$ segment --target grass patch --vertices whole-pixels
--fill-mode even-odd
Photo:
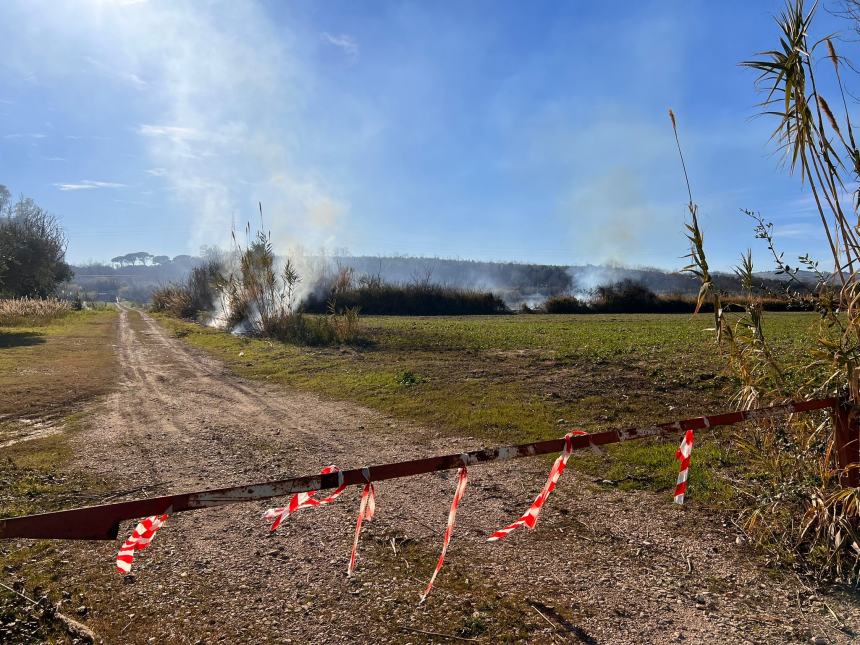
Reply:
[[[69,405],[106,391],[116,379],[114,344],[116,311],[72,311],[42,328],[0,328],[0,390],[5,394],[0,401],[0,411],[6,418],[0,421],[0,443],[18,435],[22,417],[33,412],[42,413],[53,408],[61,410],[51,414],[54,434],[5,446],[0,457],[0,518],[56,509],[79,497],[82,491],[98,492],[103,483],[80,475],[61,475],[61,468],[72,457],[68,439],[82,428],[85,412],[69,412]]]
[[[470,436],[490,442],[518,442],[556,437],[575,427],[596,431],[686,417],[727,409],[733,382],[719,373],[720,358],[707,329],[712,320],[684,315],[539,315],[531,316],[445,317],[421,318],[366,317],[363,322],[368,345],[356,348],[302,348],[274,341],[235,336],[162,316],[161,322],[186,343],[209,352],[242,376],[313,391],[332,398],[351,400],[396,417],[419,422],[439,432]],[[667,443],[631,443],[610,447],[602,457],[586,454],[576,456],[577,468],[623,488],[642,488],[658,491],[672,490],[677,472],[674,441]],[[733,492],[725,476],[738,468],[734,454],[724,448],[726,431],[718,432],[712,441],[707,433],[699,433],[691,475],[691,498],[716,505],[728,504]],[[800,351],[812,337],[817,318],[811,313],[773,313],[768,321],[780,351]]]
[[[604,454],[598,455],[584,453],[574,454],[571,461],[572,467],[592,475],[602,486],[624,490],[642,489],[669,493],[674,490],[679,466],[675,455],[678,446],[672,441],[666,442],[645,441],[608,446]],[[730,483],[731,474],[741,469],[741,463],[736,453],[726,447],[725,435],[720,436],[719,432],[697,433],[690,469],[691,497],[698,503],[713,507],[734,507],[736,494]]]
[[[84,428],[87,412],[70,412],[75,404],[107,391],[116,380],[116,359],[114,349],[116,330],[116,310],[72,311],[45,324],[29,327],[0,327],[0,416],[0,443],[19,436],[24,417],[36,414],[42,419],[50,419],[54,434],[5,446],[0,454],[0,518],[49,511],[91,502],[109,488],[109,482],[79,473],[66,472],[64,467],[72,457],[71,437]],[[62,543],[51,541],[4,541],[0,546],[0,573],[4,582],[35,598],[49,592],[51,603],[82,604],[82,589],[63,597],[57,592],[71,573],[71,562]],[[5,589],[0,589],[0,621],[10,642],[66,642],[69,637],[52,622],[32,613],[32,608]]]
[[[116,309],[95,311],[73,311],[44,325],[28,327],[0,327],[0,390],[4,393],[0,400],[0,416],[21,416],[44,413],[107,391],[115,380],[115,355],[112,340],[115,334]]]
[[[70,506],[78,506],[109,490],[109,482],[79,473],[66,473],[61,470],[71,457],[70,437],[81,430],[85,421],[85,413],[76,413],[64,419],[62,433],[39,439],[18,443],[5,448],[0,459],[0,518],[50,511]],[[25,540],[0,543],[0,571],[4,582],[35,599],[46,593],[54,604],[63,601],[73,602],[72,595],[65,599],[55,591],[64,586],[72,566],[62,546],[55,540]],[[7,590],[0,588],[0,625],[15,631],[9,633],[23,642],[65,642],[65,632],[50,620],[28,613],[29,606]]]
[[[65,316],[73,309],[70,302],[53,298],[42,299],[34,298],[13,298],[11,299],[0,299],[0,326],[39,326],[48,324],[53,320]]]

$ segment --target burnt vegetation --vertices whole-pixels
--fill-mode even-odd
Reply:
[[[384,282],[380,276],[362,276],[355,285],[348,271],[345,285],[343,278],[336,284],[310,295],[303,304],[304,311],[319,313],[334,311],[340,313],[355,308],[368,315],[408,315],[423,316],[446,315],[487,315],[509,313],[509,309],[500,297],[490,292],[431,283],[427,281],[417,281],[405,284],[395,284]]]

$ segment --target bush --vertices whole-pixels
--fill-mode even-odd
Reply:
[[[205,285],[217,291],[223,313],[221,322],[229,329],[241,328],[247,333],[303,345],[327,345],[337,343],[350,343],[358,341],[359,311],[357,307],[339,310],[330,306],[326,316],[308,316],[296,309],[296,290],[302,279],[289,258],[280,270],[276,270],[276,259],[269,235],[259,232],[255,240],[243,249],[237,242],[234,268],[228,272],[213,270],[213,280],[189,279],[189,289],[199,282],[201,294]]]
[[[220,271],[219,266],[214,260],[205,264],[197,266],[192,269],[186,281],[182,284],[171,284],[157,288],[152,292],[150,309],[154,311],[167,313],[175,317],[195,319],[201,315],[213,311],[216,294],[213,284],[216,280]]]
[[[308,312],[320,313],[324,312],[341,313],[358,307],[364,315],[409,315],[424,316],[447,315],[490,315],[510,312],[502,299],[489,292],[482,292],[426,283],[410,284],[389,284],[376,279],[367,280],[363,278],[357,287],[349,287],[343,290],[331,289],[325,295],[313,294],[303,304],[303,309]]]
[[[635,313],[654,312],[661,308],[656,294],[643,284],[629,279],[625,279],[612,284],[598,286],[594,291],[591,305],[594,310],[607,313]]]
[[[588,313],[589,309],[587,305],[573,296],[567,295],[568,296],[561,295],[548,298],[543,304],[542,308],[545,313],[552,314],[569,314]]]
[[[556,296],[548,298],[541,307],[544,312],[550,314],[604,313],[694,313],[696,306],[696,297],[680,294],[657,295],[643,284],[630,280],[623,280],[616,283],[601,285],[592,291],[592,300],[584,303],[573,296]],[[791,300],[770,295],[756,297],[756,301],[762,309],[770,311],[808,310],[812,308],[812,302],[804,300]],[[746,300],[740,296],[727,296],[722,302],[723,308],[741,310],[746,306]],[[700,312],[713,312],[712,303],[706,302],[700,308]]]
[[[72,303],[54,298],[42,299],[20,298],[18,299],[0,299],[0,326],[37,326],[46,324],[57,318],[64,316],[72,311]]]

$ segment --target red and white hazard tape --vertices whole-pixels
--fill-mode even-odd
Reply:
[[[674,502],[683,505],[687,486],[688,473],[689,469],[694,438],[693,430],[688,430],[683,438],[679,448],[676,453],[676,458],[681,462],[674,495]]]
[[[332,494],[325,498],[318,500],[315,496],[318,491],[311,491],[299,493],[293,496],[290,500],[287,507],[281,507],[268,509],[263,516],[264,519],[272,522],[270,530],[275,531],[280,525],[284,519],[294,512],[302,508],[309,506],[316,506],[328,504],[334,501],[345,489],[346,485],[342,483],[343,479],[342,473],[338,467],[333,464],[322,469],[320,474],[328,474],[333,472],[337,472],[339,476],[339,486]]]
[[[458,479],[454,497],[450,509],[446,529],[443,540],[443,547],[434,572],[425,590],[421,596],[419,604],[423,603],[426,599],[432,588],[436,578],[443,565],[448,546],[454,530],[457,509],[465,493],[468,476],[467,469],[465,466],[458,469]]]
[[[347,576],[351,576],[355,568],[357,553],[357,548],[362,524],[363,520],[372,520],[375,512],[375,492],[374,485],[369,482],[363,488],[356,525],[354,540],[347,572]]]
[[[125,542],[119,551],[116,560],[116,569],[121,573],[125,574],[129,573],[134,559],[134,551],[147,548],[151,543],[156,533],[163,525],[169,515],[165,514],[160,516],[151,516],[144,519],[138,524],[130,536]]]
[[[540,512],[550,493],[554,490],[572,452],[571,436],[588,434],[583,431],[577,430],[565,435],[565,447],[561,455],[555,460],[546,483],[532,504],[518,520],[507,526],[494,532],[487,541],[494,542],[502,539],[517,528],[523,525],[532,530],[536,525]]]

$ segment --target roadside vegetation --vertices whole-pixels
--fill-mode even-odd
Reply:
[[[16,299],[0,299],[0,327],[33,326],[45,325],[56,319],[64,316],[72,311],[72,305],[69,301],[52,298],[41,299],[24,297]]]
[[[735,378],[734,399],[742,409],[789,400],[838,395],[857,409],[860,399],[860,230],[858,223],[860,156],[846,96],[853,96],[842,80],[853,75],[855,69],[840,57],[830,36],[814,41],[816,3],[791,0],[777,19],[776,47],[743,64],[759,73],[758,83],[763,95],[762,112],[774,122],[773,137],[790,172],[797,174],[811,194],[831,253],[821,261],[833,270],[819,268],[819,260],[808,255],[786,261],[774,236],[774,226],[763,216],[748,210],[755,222],[755,237],[764,242],[778,272],[789,277],[784,296],[794,300],[801,270],[818,277],[810,296],[819,321],[811,344],[785,353],[774,340],[771,319],[751,287],[754,275],[752,252],[743,254],[736,272],[748,293],[743,311],[734,314],[727,310],[710,272],[704,238],[698,222],[698,210],[687,173],[675,115],[670,112],[689,199],[688,238],[691,246],[689,271],[701,281],[698,306],[711,303],[714,334],[726,369]],[[734,441],[744,460],[757,475],[754,482],[736,482],[734,487],[743,503],[738,516],[749,536],[781,563],[818,578],[857,584],[860,580],[860,488],[847,485],[860,463],[839,464],[833,424],[818,416],[798,415],[796,419],[765,421]],[[860,2],[848,1],[846,17],[860,30]],[[836,87],[835,96],[824,97],[819,87]]]
[[[70,405],[108,391],[116,382],[115,364],[116,358],[112,342],[116,326],[116,309],[70,311],[59,317],[11,326],[0,324],[0,417],[21,417],[31,415],[64,415]]]
[[[280,260],[276,257],[269,235],[259,230],[253,238],[249,227],[245,230],[248,241],[244,246],[234,237],[235,247],[233,253],[213,257],[204,265],[195,267],[184,283],[168,285],[153,291],[151,310],[179,318],[194,319],[222,329],[302,345],[350,344],[359,341],[359,309],[355,307],[338,307],[338,298],[346,286],[336,282],[331,288],[327,302],[327,312],[323,315],[308,315],[298,307],[298,290],[302,277],[290,259]]]

